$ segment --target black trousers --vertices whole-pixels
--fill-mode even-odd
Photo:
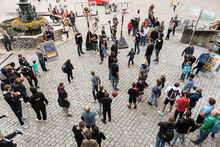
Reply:
[[[94,85],[96,86],[93,86],[92,91],[94,98],[94,100],[96,100],[96,96],[95,91],[98,92],[98,85]]]
[[[29,83],[30,86],[34,86],[33,85],[32,79],[35,83],[35,86],[39,86],[36,84],[38,84],[38,80],[37,80],[36,76],[33,76],[27,79]]]
[[[205,64],[205,63],[198,62],[197,66],[193,68],[193,70],[196,69],[197,69],[197,70],[195,74],[197,75],[198,73],[202,68]]]
[[[70,78],[73,79],[72,70],[67,73],[68,81],[70,83],[71,83]]]
[[[104,50],[100,51],[101,63],[103,61],[104,57],[103,51]],[[101,49],[100,48],[100,50],[101,50]]]
[[[110,122],[111,120],[111,109],[103,109],[103,118],[105,122],[106,120],[106,113],[108,113],[108,117]]]
[[[129,58],[128,65],[129,67],[130,65],[130,63],[131,61],[133,66],[134,64],[134,60],[133,62],[134,59],[133,58]]]
[[[4,42],[5,49],[8,51],[11,50],[11,42],[10,41],[8,42]],[[9,46],[9,47],[8,48],[8,46]]]
[[[5,139],[9,140],[5,145],[6,147],[6,145],[11,147],[11,146],[15,147],[18,145],[16,144],[11,141],[10,140],[13,138],[17,135],[16,132],[12,132],[14,133],[8,134],[8,135],[3,137],[4,141]],[[1,143],[0,145],[1,147]]]
[[[185,112],[180,112],[176,110],[174,114],[174,118],[176,122],[176,118],[178,117],[179,114],[179,119],[181,119],[184,113]]]
[[[159,62],[159,55],[160,49],[155,48],[156,59],[154,60],[157,62]]]
[[[78,43],[80,44],[77,44],[78,55],[80,56],[80,53],[82,53],[82,43]]]
[[[46,106],[43,106],[39,108],[34,108],[34,110],[37,116],[38,120],[41,120],[42,118],[43,116],[43,120],[46,120],[47,119]],[[42,113],[42,117],[41,116]]]
[[[83,142],[77,142],[77,147],[81,147],[82,143]]]
[[[175,31],[176,27],[174,27],[173,30],[173,35],[175,35]]]
[[[24,125],[24,123],[22,119],[22,112],[21,101],[20,104],[16,107],[18,108],[14,109],[12,107],[12,110],[16,116],[19,121],[20,125]]]
[[[64,31],[63,34],[67,34],[66,35],[68,39],[69,37],[68,31]]]
[[[170,36],[170,33],[173,31],[169,29],[168,30],[166,38],[167,39],[169,40]]]
[[[22,96],[24,103],[30,102],[29,101],[29,99],[27,95],[22,95]]]

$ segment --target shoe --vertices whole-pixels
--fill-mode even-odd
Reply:
[[[36,119],[37,122],[40,122],[42,120]]]
[[[83,51],[82,54],[85,54]]]
[[[135,105],[134,108],[135,109],[138,107]]]
[[[105,125],[106,123],[106,122],[103,118],[102,121]]]
[[[67,117],[72,117],[72,115],[71,114],[67,114]]]
[[[46,72],[50,70],[48,69],[47,69]]]
[[[119,89],[117,88],[114,90],[119,91]]]
[[[98,51],[97,54],[100,54]]]
[[[159,114],[163,116],[165,114],[161,111],[158,111]]]
[[[111,122],[111,119],[109,119],[109,122]]]
[[[211,138],[214,138],[215,136],[215,134],[213,133],[211,133]]]
[[[102,64],[102,60],[99,64],[100,66]]]
[[[131,108],[131,106],[129,105],[127,105],[130,110]]]
[[[16,134],[20,134],[23,135],[23,133],[21,131],[17,130],[15,132]]]
[[[157,107],[159,105],[154,105]]]
[[[29,127],[26,125],[21,125],[22,128],[27,129]]]
[[[191,139],[191,142],[196,145],[199,145],[195,143],[197,142],[196,141]]]
[[[158,60],[154,59],[153,61],[156,62]]]
[[[147,103],[151,106],[153,105],[149,102]]]
[[[35,86],[37,88],[41,88],[39,86]]]

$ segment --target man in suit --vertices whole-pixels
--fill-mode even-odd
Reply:
[[[11,47],[11,38],[8,34],[6,30],[4,30],[4,32],[3,36],[5,49],[8,51],[12,50]],[[9,44],[9,49],[8,47]]]

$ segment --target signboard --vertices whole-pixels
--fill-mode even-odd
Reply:
[[[48,59],[55,57],[59,56],[58,55],[55,45],[53,41],[47,41],[49,42],[41,43],[42,50],[43,48],[45,52]]]
[[[215,54],[211,54],[211,56],[212,60],[208,61],[203,67],[201,70],[203,72],[210,77],[212,76],[215,71],[218,71],[220,64],[220,56],[219,56]]]
[[[106,4],[105,7],[105,14],[110,14],[111,12],[109,4]]]
[[[211,11],[203,10],[202,14],[200,19],[207,20],[215,20],[216,16],[217,17],[216,13]],[[193,15],[199,17],[201,10],[202,9],[192,7],[188,7],[187,10],[187,14]]]

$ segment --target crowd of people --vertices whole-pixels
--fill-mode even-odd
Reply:
[[[199,112],[196,121],[191,117],[192,113],[192,109],[196,107],[197,102],[202,98],[202,88],[195,86],[194,79],[202,68],[211,58],[211,50],[201,54],[197,59],[194,55],[194,46],[191,44],[183,50],[182,55],[184,58],[181,66],[182,70],[179,81],[169,85],[165,92],[165,98],[162,110],[157,112],[162,116],[167,112],[165,110],[168,103],[170,105],[168,111],[169,116],[166,122],[158,122],[159,132],[157,133],[155,147],[164,147],[167,142],[171,147],[175,145],[178,138],[180,138],[180,143],[184,144],[186,134],[191,133],[199,129],[199,137],[195,140],[190,140],[195,144],[200,144],[211,134],[212,139],[220,130],[220,111],[215,106],[216,100],[211,97],[207,99],[207,104],[202,107]],[[38,79],[41,75],[38,66],[40,65],[43,72],[48,72],[45,62],[47,62],[45,52],[38,46],[36,53],[39,61],[34,60],[32,66],[22,54],[18,54],[18,60],[20,65],[16,67],[14,61],[6,65],[2,68],[0,73],[1,85],[1,89],[5,100],[11,108],[18,120],[20,124],[25,130],[29,127],[25,123],[25,119],[22,112],[21,97],[26,105],[31,105],[36,114],[36,122],[42,121],[46,123],[47,117],[47,112],[46,107],[49,103],[43,93],[38,91]],[[130,88],[128,88],[128,109],[132,108],[137,109],[139,103],[143,102],[143,98],[146,88],[150,88],[148,83],[147,83],[151,65],[151,57],[155,49],[156,58],[153,60],[157,65],[159,62],[159,54],[163,46],[164,21],[159,21],[158,17],[154,17],[154,5],[150,5],[148,13],[148,17],[140,24],[141,20],[140,15],[140,10],[137,11],[137,16],[129,21],[128,28],[128,35],[134,39],[134,45],[128,53],[128,68],[130,68],[131,62],[134,66],[134,59],[140,52],[140,45],[144,46],[148,43],[144,57],[146,60],[140,67],[139,73],[137,76],[137,81],[132,83]],[[95,31],[91,35],[92,45],[94,54],[99,54],[101,59],[101,65],[105,57],[108,57],[108,67],[109,75],[108,77],[111,82],[114,91],[121,91],[118,87],[120,76],[118,61],[119,57],[117,33],[118,20],[115,14],[112,21],[113,25],[110,25],[111,35],[107,36],[105,31],[105,27],[101,27],[101,34],[98,36]],[[104,133],[99,130],[96,121],[96,112],[90,109],[90,106],[86,106],[82,112],[79,124],[73,126],[72,130],[78,147],[97,147],[101,146],[101,142],[106,139]],[[110,93],[105,88],[99,76],[93,71],[91,71],[91,84],[92,90],[91,94],[94,99],[93,104],[97,99],[99,106],[98,114],[103,116],[102,123],[107,124],[106,115],[108,112],[108,119],[111,123],[111,105],[116,95],[112,95],[112,99]],[[63,6],[55,7],[52,10],[51,6],[47,9],[55,15],[62,15],[66,18],[63,23],[64,29],[64,33],[68,35],[68,29],[65,28],[71,25],[75,35],[75,40],[77,47],[79,57],[84,53],[82,50],[83,37],[79,30],[76,29],[75,20],[75,16],[73,12],[68,13],[67,8],[68,6],[65,0]],[[151,97],[147,100],[147,104],[152,108],[154,103],[157,108],[160,104],[159,99],[166,84],[166,74],[162,72],[161,76],[156,79],[154,84],[150,91]],[[58,95],[58,105],[64,109],[66,117],[72,117],[69,111],[71,102],[65,89],[65,82],[60,82],[57,89]],[[61,67],[63,73],[67,74],[69,84],[74,79],[73,74],[74,67],[69,58]],[[5,137],[0,133],[0,145],[6,145],[15,144],[9,140],[17,134],[23,134],[17,130],[15,132]],[[179,23],[177,14],[170,22],[166,39],[168,40],[172,31],[175,36],[175,29]],[[45,34],[45,41],[54,40],[55,42],[52,25],[43,26]],[[110,36],[114,44],[110,47],[111,52],[107,54],[109,40]],[[29,88],[23,84],[25,77],[28,82]],[[33,95],[27,96],[27,88]],[[183,81],[184,85],[182,89],[178,88]],[[172,112],[174,104],[176,107],[173,115]],[[8,117],[6,115],[2,115],[0,118]],[[195,62],[198,64],[192,68]],[[111,20],[107,23],[111,24]],[[195,68],[197,70],[194,75]],[[132,37],[130,35],[132,30]]]

